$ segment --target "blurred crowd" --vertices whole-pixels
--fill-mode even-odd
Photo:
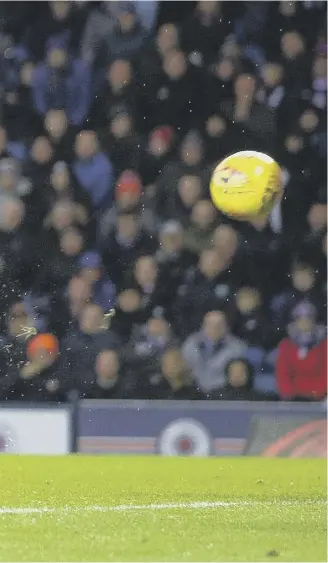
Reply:
[[[75,392],[87,398],[291,400],[322,400],[326,395],[326,257],[327,253],[326,148],[327,59],[326,2],[147,2],[1,2],[0,9],[0,400],[65,401]],[[241,224],[219,214],[210,201],[208,187],[212,169],[223,156],[241,149],[261,150],[276,158],[282,167],[286,198],[267,219]]]

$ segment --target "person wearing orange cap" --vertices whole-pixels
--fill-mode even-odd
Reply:
[[[104,213],[100,221],[99,230],[99,238],[104,243],[110,233],[114,228],[117,222],[118,214],[125,211],[135,213],[140,216],[142,226],[149,232],[154,232],[156,227],[156,220],[151,210],[141,205],[141,200],[143,192],[142,182],[140,176],[135,172],[131,170],[125,170],[118,179],[115,188],[115,205],[111,207],[108,211]]]
[[[57,402],[61,401],[65,399],[64,391],[59,376],[61,372],[58,365],[59,361],[59,344],[57,338],[53,335],[49,333],[35,335],[29,342],[27,346],[27,355],[28,361],[19,371],[19,377],[11,390],[11,395],[13,398],[17,397],[21,400],[34,401],[38,400],[43,401],[49,400]]]

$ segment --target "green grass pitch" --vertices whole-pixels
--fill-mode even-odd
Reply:
[[[326,460],[238,458],[210,458],[206,459],[149,457],[74,456],[55,458],[8,456],[1,456],[0,471],[1,488],[0,513],[0,561],[250,561],[326,561]]]

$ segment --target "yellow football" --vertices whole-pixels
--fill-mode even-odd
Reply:
[[[212,176],[210,183],[210,191],[212,200],[217,209],[233,218],[245,220],[267,216],[283,195],[283,189],[281,169],[274,159],[263,153],[252,151],[241,151],[229,156],[219,163]]]

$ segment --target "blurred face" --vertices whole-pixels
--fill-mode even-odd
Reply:
[[[118,21],[120,28],[123,33],[127,33],[131,31],[132,31],[136,24],[136,18],[134,13],[126,11],[124,11],[119,14]]]
[[[59,139],[65,134],[68,125],[66,115],[64,111],[60,110],[51,110],[46,114],[45,123],[45,127],[47,131],[51,138],[55,139]]]
[[[83,131],[77,135],[75,143],[75,151],[78,158],[82,159],[88,159],[92,158],[97,151],[98,148],[97,143],[97,139],[95,133],[91,131]]]
[[[226,131],[226,122],[221,116],[213,115],[207,120],[206,125],[206,130],[208,135],[213,138],[217,138],[222,136]]]
[[[136,280],[141,287],[152,286],[155,284],[158,272],[156,263],[154,259],[150,257],[141,257],[137,262],[135,268],[135,276]]]
[[[52,212],[52,225],[54,229],[60,232],[72,226],[74,222],[75,214],[74,209],[74,205],[69,202],[59,202],[54,205]]]
[[[157,47],[161,54],[164,55],[169,51],[178,45],[178,33],[177,28],[174,24],[165,24],[160,27],[156,37],[156,41]]]
[[[227,82],[232,79],[233,75],[234,75],[235,69],[234,65],[231,59],[225,58],[224,58],[219,61],[215,67],[215,74],[221,81],[226,82]]]
[[[315,281],[315,275],[314,271],[310,268],[304,267],[298,267],[300,268],[295,268],[292,274],[292,283],[295,289],[301,292],[306,292],[313,288]]]
[[[127,114],[120,114],[114,118],[111,122],[110,129],[113,136],[118,139],[122,139],[128,136],[132,129],[132,122],[130,116]]]
[[[162,319],[149,319],[147,327],[148,335],[152,338],[156,339],[160,339],[166,342],[168,340],[169,334],[169,329],[167,323]]]
[[[195,139],[196,140],[188,140],[183,143],[181,149],[181,155],[183,162],[189,166],[194,166],[198,164],[202,160],[203,154],[203,150],[202,145],[199,141]]]
[[[220,255],[223,258],[227,260],[231,259],[235,254],[237,250],[238,242],[238,237],[236,231],[231,227],[227,225],[221,225],[215,230],[213,240],[214,245]]]
[[[83,268],[80,273],[81,277],[89,283],[92,284],[98,280],[99,280],[101,276],[101,272],[100,268]]]
[[[276,63],[266,63],[261,70],[261,76],[264,83],[268,88],[272,88],[276,86],[281,82],[283,75],[283,68],[280,64]]]
[[[69,229],[61,235],[60,240],[60,248],[63,253],[67,256],[71,257],[78,256],[82,251],[84,243],[84,239],[81,233],[74,229]]]
[[[199,267],[202,274],[209,279],[215,278],[224,268],[224,262],[215,249],[206,249],[202,251],[200,256]]]
[[[191,209],[200,196],[201,194],[201,181],[199,176],[185,176],[181,177],[178,183],[178,192],[181,199],[185,207]]]
[[[115,380],[118,374],[119,366],[118,356],[115,351],[109,350],[104,350],[99,353],[96,359],[96,364],[95,369],[96,373],[100,379],[106,381]]]
[[[128,61],[120,60],[116,60],[110,67],[108,73],[108,80],[110,84],[113,88],[121,88],[130,84],[132,76],[132,69],[130,64]]]
[[[161,360],[162,370],[163,376],[168,380],[172,380],[180,376],[183,372],[185,367],[183,359],[179,350],[175,349],[173,350],[169,350],[164,353]]]
[[[70,2],[66,1],[55,1],[48,3],[50,4],[50,8],[53,15],[57,20],[64,20],[68,16],[70,9]]]
[[[149,150],[152,155],[157,156],[161,156],[165,154],[166,154],[170,147],[170,143],[165,140],[161,135],[151,135],[149,143]]]
[[[184,52],[172,50],[166,54],[164,58],[163,65],[164,71],[171,80],[177,80],[183,77],[187,70],[187,65],[185,57],[183,53]]]
[[[139,228],[139,221],[137,217],[133,215],[127,214],[118,216],[117,226],[117,230],[118,236],[125,240],[134,240],[138,234]]]
[[[248,380],[248,372],[247,367],[243,361],[236,361],[231,363],[228,370],[228,380],[229,384],[233,387],[241,387],[246,385]]]
[[[206,314],[204,318],[203,325],[203,330],[204,334],[208,340],[215,342],[219,341],[225,334],[227,331],[227,327],[226,318],[223,312],[216,311],[212,312]]]
[[[22,66],[20,70],[20,81],[23,86],[30,86],[32,81],[34,70],[34,66],[32,62],[27,62],[22,65]]]
[[[287,1],[283,1],[279,3],[279,11],[282,15],[286,17],[290,17],[294,15],[296,12],[296,2],[291,0]]]
[[[301,317],[294,322],[294,325],[297,331],[304,334],[312,332],[315,326],[315,322],[314,318],[310,317]]]
[[[319,119],[317,114],[314,110],[308,109],[301,116],[299,120],[299,122],[301,129],[307,133],[311,133],[315,131],[317,128],[319,124]]]
[[[177,232],[175,233],[165,233],[161,234],[160,239],[160,244],[163,251],[168,254],[172,254],[177,252],[181,250],[183,245],[183,232]]]
[[[281,48],[282,52],[286,59],[292,60],[296,58],[304,52],[305,48],[304,41],[302,37],[299,33],[295,31],[291,31],[284,34],[281,41]]]
[[[51,159],[52,155],[52,149],[51,145],[49,141],[46,137],[37,137],[33,143],[32,148],[31,154],[32,158],[36,163],[41,165],[49,163]]]
[[[237,293],[236,298],[236,304],[239,311],[243,314],[247,314],[255,310],[260,304],[261,300],[259,292],[252,288],[245,287],[240,289]]]
[[[64,167],[63,168],[57,169],[52,173],[50,178],[52,186],[55,190],[57,192],[62,192],[68,189],[69,187],[70,181],[68,168]]]
[[[243,101],[247,101],[251,102],[253,98],[255,93],[256,81],[254,75],[244,74],[240,74],[235,81],[235,92],[236,98]]]
[[[2,192],[6,191],[8,193],[13,192],[17,184],[18,180],[18,174],[15,168],[13,167],[9,167],[11,168],[0,173],[0,187]]]
[[[136,290],[132,289],[128,289],[120,293],[118,299],[119,306],[122,311],[126,313],[132,313],[136,311],[140,308],[141,298],[140,300],[140,295]]]
[[[6,130],[2,127],[0,127],[0,152],[4,151],[5,147],[6,149],[7,141],[7,137]]]
[[[85,306],[81,314],[80,319],[80,330],[87,334],[92,334],[98,332],[102,329],[103,324],[104,316],[103,310],[98,305],[90,304]]]
[[[197,6],[197,10],[203,14],[206,15],[211,15],[216,13],[218,9],[220,3],[216,1],[212,1],[202,0],[198,2]]]
[[[324,57],[320,56],[315,59],[313,65],[312,69],[312,73],[313,79],[318,79],[322,78],[326,79],[327,75],[327,59]]]
[[[295,135],[291,135],[285,138],[285,147],[289,153],[294,154],[298,154],[304,147],[304,141],[302,137]]]
[[[216,214],[215,209],[211,202],[207,200],[203,200],[196,202],[193,208],[191,218],[193,224],[199,228],[204,230],[210,228],[213,223],[215,219]]]
[[[66,66],[67,60],[67,54],[65,50],[64,49],[54,48],[48,53],[47,58],[47,62],[49,67],[55,69],[61,69]]]
[[[314,204],[310,209],[308,216],[308,221],[309,225],[313,231],[319,231],[323,229],[327,226],[327,205],[321,204]]]
[[[9,200],[3,204],[3,217],[1,221],[0,226],[1,230],[5,232],[11,232],[17,229],[21,224],[23,220],[25,212],[25,208],[23,203],[19,200]]]
[[[140,200],[140,195],[138,192],[134,191],[124,191],[119,194],[119,195],[116,199],[118,205],[120,209],[128,209],[136,205]]]
[[[81,308],[87,303],[91,296],[91,287],[84,279],[77,277],[73,277],[68,286],[68,298],[71,304],[76,308]]]

